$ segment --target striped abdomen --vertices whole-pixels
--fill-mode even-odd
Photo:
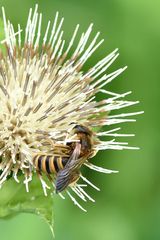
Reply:
[[[54,173],[58,173],[59,171],[59,170],[63,169],[67,162],[69,158],[65,157],[56,156],[52,155],[37,155],[33,158],[33,162],[37,171],[49,174]]]

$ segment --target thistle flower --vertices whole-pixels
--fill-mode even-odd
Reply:
[[[125,113],[114,115],[109,115],[110,111],[127,107],[139,103],[122,99],[132,92],[121,93],[117,93],[106,90],[108,84],[127,68],[123,67],[109,74],[105,73],[118,56],[118,49],[116,49],[107,56],[102,59],[85,73],[82,68],[85,63],[102,43],[103,40],[98,41],[99,31],[93,39],[90,39],[93,23],[81,36],[76,48],[74,42],[80,25],[77,25],[68,45],[63,38],[62,24],[64,19],[59,20],[57,12],[53,23],[48,22],[44,36],[41,35],[42,14],[38,14],[38,6],[36,5],[35,10],[30,9],[26,27],[23,31],[18,24],[18,30],[15,31],[12,24],[6,20],[4,8],[2,8],[5,36],[3,41],[6,51],[0,54],[0,102],[1,106],[0,119],[0,151],[1,161],[0,166],[1,170],[0,181],[0,187],[4,184],[8,177],[12,174],[15,181],[19,182],[18,176],[20,172],[24,174],[24,183],[28,192],[29,190],[28,184],[32,179],[32,177],[36,170],[33,161],[33,155],[39,152],[49,153],[52,151],[51,146],[44,141],[47,139],[56,144],[60,144],[66,146],[67,143],[76,141],[71,134],[74,124],[84,125],[88,127],[93,131],[96,140],[93,147],[95,151],[110,149],[120,150],[125,149],[137,149],[134,147],[130,147],[124,142],[117,142],[115,139],[102,141],[100,136],[109,136],[114,137],[133,136],[133,134],[125,134],[117,133],[121,128],[116,128],[106,131],[101,130],[100,126],[107,126],[125,122],[133,122],[136,120],[128,118],[129,117],[143,112]],[[70,189],[79,196],[84,201],[88,200],[95,201],[84,190],[83,185],[77,182],[65,191],[74,203],[84,210],[71,193]],[[104,173],[115,173],[116,171],[106,169],[96,166],[91,163],[91,159],[86,160],[84,165],[93,170]],[[41,174],[39,176],[45,195],[47,195],[47,189],[49,187]],[[97,190],[100,190],[85,177],[81,173],[80,178],[84,181],[85,185],[90,185]],[[103,93],[104,99],[97,101],[95,97],[97,93]],[[60,192],[59,194],[63,199],[64,197]],[[24,43],[21,42],[24,36]]]

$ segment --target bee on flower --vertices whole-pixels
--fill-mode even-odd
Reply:
[[[44,194],[47,195],[47,188],[53,187],[58,194],[63,198],[66,193],[75,204],[85,211],[85,210],[77,201],[72,192],[84,201],[88,200],[95,201],[87,193],[84,189],[84,186],[89,185],[98,190],[100,189],[96,186],[82,174],[82,165],[99,172],[106,173],[116,173],[117,171],[109,170],[92,164],[92,158],[99,150],[112,149],[118,150],[127,149],[138,149],[134,147],[130,147],[124,142],[117,142],[114,138],[123,136],[133,136],[133,134],[125,134],[117,133],[120,129],[115,127],[111,130],[103,131],[103,126],[108,126],[126,122],[131,122],[136,121],[129,117],[143,112],[124,113],[109,115],[110,111],[127,107],[138,103],[138,101],[128,101],[123,98],[132,92],[121,93],[117,93],[107,90],[107,85],[127,68],[123,67],[111,73],[106,73],[110,65],[115,61],[118,56],[118,48],[100,60],[92,67],[88,71],[84,72],[83,67],[86,62],[103,42],[103,40],[98,40],[100,33],[98,32],[92,40],[90,36],[92,31],[93,24],[91,24],[85,32],[83,32],[75,48],[75,41],[79,28],[77,24],[69,43],[64,41],[62,27],[64,19],[59,19],[59,15],[57,12],[53,23],[49,20],[44,35],[41,34],[42,14],[38,12],[38,5],[36,5],[34,10],[30,9],[27,23],[25,29],[21,29],[20,23],[16,31],[13,26],[6,18],[5,11],[2,7],[5,37],[1,43],[6,50],[0,53],[0,104],[1,108],[0,115],[0,154],[1,158],[0,165],[1,172],[0,179],[0,187],[6,182],[8,177],[12,174],[13,178],[19,183],[18,175],[23,172],[24,178],[24,182],[27,192],[29,191],[29,183],[32,179],[32,175],[36,174],[41,181]],[[104,97],[99,102],[95,98],[97,93],[101,93]],[[113,137],[111,140],[101,140],[102,136]],[[46,176],[49,180],[52,186],[48,186],[44,178]]]

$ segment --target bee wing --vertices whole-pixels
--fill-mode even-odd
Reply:
[[[72,154],[64,168],[62,170],[58,172],[56,182],[56,192],[60,192],[64,190],[72,181],[73,178],[74,180],[74,173],[81,164],[81,160],[79,159],[81,147],[81,144],[79,143],[77,143],[75,148]]]

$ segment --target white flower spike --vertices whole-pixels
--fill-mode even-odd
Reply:
[[[76,48],[74,49],[76,37],[79,29],[79,25],[77,25],[68,45],[63,38],[63,32],[62,27],[64,18],[60,20],[57,12],[53,24],[49,20],[44,35],[41,34],[42,14],[38,14],[38,4],[34,10],[30,9],[27,24],[25,29],[21,29],[20,24],[15,32],[12,24],[6,18],[4,7],[2,11],[4,24],[5,38],[1,43],[5,46],[6,52],[0,54],[0,103],[1,107],[0,116],[0,154],[1,158],[0,167],[1,171],[0,180],[0,187],[4,184],[8,177],[11,173],[16,182],[19,182],[18,175],[21,171],[24,175],[24,183],[28,192],[29,190],[29,183],[32,179],[33,174],[36,172],[36,165],[41,170],[45,170],[53,186],[56,175],[48,174],[51,167],[47,170],[47,159],[48,154],[52,155],[56,147],[60,146],[62,153],[55,153],[60,155],[62,160],[63,153],[68,162],[69,160],[67,153],[63,150],[75,145],[80,144],[80,139],[77,139],[76,134],[72,134],[73,127],[77,124],[80,126],[85,126],[91,130],[94,136],[94,139],[92,148],[96,151],[108,149],[122,150],[123,149],[136,149],[138,148],[130,147],[124,142],[118,142],[114,139],[100,140],[101,136],[114,137],[133,136],[133,134],[127,134],[117,133],[121,128],[115,128],[104,132],[100,127],[127,122],[131,122],[136,121],[128,117],[139,114],[143,112],[125,113],[114,115],[108,115],[110,111],[127,107],[139,103],[125,100],[122,99],[132,92],[122,93],[116,93],[103,89],[109,83],[126,69],[126,67],[117,70],[111,73],[106,73],[109,67],[119,55],[117,49],[102,59],[94,66],[86,72],[82,72],[82,67],[99,46],[102,44],[103,40],[98,41],[99,31],[93,39],[89,39],[92,31],[93,24],[82,34]],[[86,184],[81,184],[77,182],[68,186],[65,192],[78,207],[85,211],[84,209],[71,194],[70,190],[80,198],[85,201],[89,200],[93,202],[95,201],[85,192],[84,188],[89,185],[98,190],[98,188],[80,173],[79,177]],[[91,159],[86,158],[81,165],[84,165],[93,170],[108,174],[117,172],[96,166],[91,163]],[[43,175],[41,171],[37,171],[38,176],[41,182],[45,195],[47,195],[47,188],[51,188],[46,183]],[[44,163],[40,162],[40,157],[36,164],[32,157],[40,152],[43,156]],[[95,99],[97,93],[103,94],[106,98],[99,101]],[[65,197],[59,191],[59,195],[63,198]],[[80,152],[77,158],[82,157]],[[25,40],[23,44],[23,36]],[[60,165],[56,168],[60,169]]]

